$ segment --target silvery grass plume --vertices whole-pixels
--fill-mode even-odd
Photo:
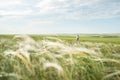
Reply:
[[[19,58],[26,66],[29,71],[31,71],[32,65],[30,57],[30,55],[29,51],[32,50],[36,50],[36,46],[35,48],[36,43],[33,39],[26,35],[18,35],[14,36],[13,40],[17,40],[16,43],[16,45],[14,45],[16,48],[16,50],[6,50],[4,53],[7,55],[11,55]]]
[[[21,76],[23,80],[34,80],[32,79],[39,80],[37,79],[46,80],[51,80],[55,79],[60,78],[60,80],[87,80],[104,79],[108,79],[108,77],[112,75],[113,76],[117,74],[119,74],[119,72],[109,75],[107,75],[108,73],[106,72],[106,77],[104,74],[106,67],[107,69],[109,64],[110,66],[111,64],[109,63],[113,63],[116,65],[112,65],[112,67],[108,67],[111,69],[113,69],[113,66],[117,69],[115,70],[119,70],[119,68],[115,67],[115,66],[120,64],[118,60],[119,56],[114,55],[114,58],[112,59],[110,54],[110,58],[108,55],[107,57],[101,54],[97,54],[99,53],[99,50],[96,51],[96,49],[95,45],[97,45],[97,48],[105,47],[104,46],[106,44],[99,44],[101,45],[94,43],[96,44],[90,43],[85,43],[85,47],[82,42],[83,47],[71,45],[66,42],[62,41],[61,40],[54,37],[46,37],[44,40],[36,41],[32,38],[30,36],[24,35],[17,35],[12,39],[16,41],[16,42],[17,43],[12,46],[16,49],[10,48],[9,49],[4,51],[5,56],[10,59],[8,59],[6,60],[12,59],[10,60],[14,62],[12,63],[11,63],[13,68],[13,72]],[[15,65],[16,66],[18,67],[16,71]],[[88,48],[91,46],[93,48]],[[48,77],[49,74],[50,79]],[[106,47],[108,47],[109,46],[105,46]],[[117,60],[114,59],[118,58],[117,59]],[[62,78],[59,77],[62,76]],[[52,75],[52,79],[51,77]]]
[[[47,50],[47,51],[51,51],[53,53],[49,54],[52,55],[54,57],[58,58],[62,58],[63,60],[64,55],[69,55],[69,58],[68,59],[66,58],[67,61],[69,61],[69,63],[74,64],[73,58],[72,55],[77,54],[82,55],[80,56],[88,57],[88,53],[90,55],[97,55],[97,54],[94,50],[90,50],[85,48],[80,48],[72,46],[69,46],[67,45],[63,42],[54,42],[47,40],[43,40],[42,43],[45,47]]]
[[[64,55],[69,54],[70,58],[70,62],[71,60],[73,64],[72,55],[72,53],[77,53],[82,55],[86,55],[86,53],[92,54],[96,54],[97,53],[93,50],[92,50],[85,48],[79,48],[72,46],[72,47],[67,45],[62,41],[59,39],[52,37],[48,37],[44,40],[37,42],[28,36],[26,35],[17,35],[12,39],[17,40],[17,45],[16,43],[17,49],[18,50],[12,51],[7,51],[7,53],[16,55],[17,53],[17,55],[19,54],[25,57],[25,59],[28,59],[26,60],[30,62],[28,63],[32,62],[30,60],[30,52],[28,51],[33,51],[34,53],[34,55],[44,55],[46,54],[48,57],[53,59],[56,60],[56,58],[63,58]],[[57,41],[51,41],[46,39],[50,39],[55,40]],[[45,53],[49,53],[50,54],[47,54]]]
[[[62,42],[60,43],[64,42],[60,39],[55,37],[47,37],[44,39],[56,41],[58,42]]]
[[[24,43],[33,44],[35,44],[35,41],[27,35],[15,35],[13,39],[15,39],[19,41],[24,41]]]
[[[117,79],[120,79],[120,70],[118,70],[116,71],[105,76],[104,76],[102,80],[109,80],[114,79],[114,76],[117,76]]]
[[[43,66],[44,70],[51,69],[52,68],[56,69],[56,70],[58,74],[59,75],[63,75],[64,73],[63,68],[57,63],[49,62],[45,62]]]
[[[35,46],[36,43],[33,39],[26,35],[17,35],[12,39],[18,40],[16,46],[19,48],[15,51],[18,53],[22,55],[29,61],[30,61],[30,56],[29,58],[30,54],[28,51],[31,50],[35,50],[36,49]]]
[[[10,73],[0,72],[0,77],[15,77],[12,79],[15,79],[20,80],[20,76],[14,73]]]

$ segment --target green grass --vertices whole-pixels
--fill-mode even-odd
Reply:
[[[90,42],[104,43],[111,43],[120,44],[120,38],[119,37],[115,38],[106,38],[100,37],[96,37],[84,36],[86,37],[83,36],[79,38],[81,39],[78,41],[83,42],[87,42],[85,41]],[[75,36],[56,36],[59,38],[66,41],[71,42],[75,42],[76,40],[75,41]]]
[[[107,43],[120,44],[120,38],[119,34],[111,36],[110,34],[106,35],[92,35],[88,34],[90,35],[80,35],[80,39],[79,42],[90,42],[103,43]],[[41,40],[46,38],[47,37],[52,37],[50,36],[58,38],[67,42],[71,43],[75,43],[76,41],[76,35],[32,35],[30,36],[36,40]]]
[[[74,35],[67,36],[55,35],[51,35],[53,36],[47,35],[48,36],[42,35],[31,35],[31,37],[22,35],[0,35],[0,80],[119,80],[120,78],[120,49],[119,38],[103,38],[99,37],[97,38],[85,36],[80,38],[80,42],[76,42],[75,37]]]

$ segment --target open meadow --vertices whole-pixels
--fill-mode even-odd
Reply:
[[[102,35],[96,34],[81,34],[80,37],[79,41],[76,41],[76,35],[66,35],[62,34],[64,35],[0,35],[0,80],[120,80],[120,36],[119,34],[113,35],[115,34],[100,34]]]

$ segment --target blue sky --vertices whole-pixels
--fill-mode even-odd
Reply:
[[[0,34],[45,34],[64,33],[108,33],[120,33],[120,0],[0,0]]]

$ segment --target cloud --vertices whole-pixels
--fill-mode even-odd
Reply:
[[[28,15],[32,13],[32,9],[29,8],[25,6],[28,5],[22,0],[0,0],[0,15],[1,17],[5,17],[14,16],[12,17],[17,16],[21,16]]]
[[[100,1],[98,0],[44,0],[40,1],[39,3],[37,3],[36,7],[38,7],[41,13],[47,13],[45,14],[54,13],[61,13],[61,11],[66,12],[68,12],[70,10],[80,8],[83,6],[89,6],[98,2]]]
[[[39,2],[39,4],[38,2],[36,6],[39,10],[39,14],[48,14],[48,15],[52,14],[56,14],[59,15],[57,16],[61,18],[72,19],[79,19],[94,18],[92,19],[97,18],[106,18],[120,16],[119,14],[120,6],[120,0],[43,0]]]
[[[30,1],[18,0],[2,0],[4,1],[0,1],[0,16],[28,16],[26,15],[35,16],[50,16],[52,18],[65,19],[84,19],[91,18],[89,19],[102,18],[107,18],[116,17],[120,16],[120,0],[39,0]]]
[[[55,24],[55,20],[33,20],[35,21],[30,21],[26,26],[33,28],[36,27],[42,27],[49,26]]]
[[[40,11],[38,12],[44,14],[57,13],[61,13],[67,9],[70,5],[71,4],[67,4],[67,0],[44,0],[40,1],[38,4],[37,2],[36,8],[39,8]]]
[[[12,20],[10,21],[8,22],[10,23],[4,24],[5,23],[4,21],[1,25],[0,23],[0,33],[6,33],[10,34],[8,33],[17,34],[15,33],[22,34],[28,34],[28,33],[32,34],[37,33],[35,34],[40,33],[45,33],[49,32],[49,28],[50,30],[51,28],[55,23],[56,25],[56,21],[52,20],[31,20],[27,21],[29,20],[25,21],[23,22],[25,22],[23,26],[23,24],[19,24],[21,23],[19,22],[15,20],[16,21]],[[15,25],[10,25],[13,24]]]
[[[19,5],[23,4],[22,1],[23,0],[0,0],[0,7],[9,7]]]
[[[28,15],[32,13],[32,10],[9,10],[11,11],[5,10],[0,10],[0,16],[19,16]]]

